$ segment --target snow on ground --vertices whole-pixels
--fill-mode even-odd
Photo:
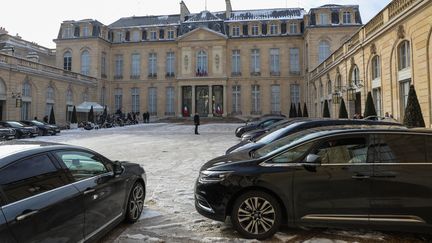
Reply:
[[[194,127],[190,125],[158,123],[89,131],[81,130],[72,130],[64,131],[59,135],[52,137],[38,137],[31,140],[58,142],[82,146],[92,149],[113,160],[129,161],[142,164],[147,172],[147,191],[145,211],[140,221],[133,225],[121,224],[103,238],[102,242],[113,243],[160,242],[259,242],[255,240],[243,240],[232,228],[229,222],[224,223],[213,221],[202,216],[197,213],[194,206],[194,184],[200,168],[206,161],[223,154],[227,148],[239,142],[234,135],[234,130],[240,124],[212,124],[200,126],[199,131],[201,135],[194,135]],[[280,232],[266,242],[332,242],[336,243],[353,242],[420,242],[425,241],[418,236],[402,234],[388,234],[364,231],[306,230],[282,228]]]

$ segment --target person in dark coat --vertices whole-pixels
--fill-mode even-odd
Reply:
[[[48,123],[48,115],[47,115],[43,117],[43,121],[46,123]]]
[[[198,135],[199,135],[198,131],[198,127],[200,124],[200,118],[198,114],[199,113],[195,113],[194,119],[195,129],[195,134]]]

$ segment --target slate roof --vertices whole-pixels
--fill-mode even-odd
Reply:
[[[160,16],[143,16],[135,17],[137,16],[122,18],[120,19],[108,26],[111,28],[119,28],[145,26],[154,26],[175,25],[179,25],[180,23],[180,15],[164,15]]]
[[[204,11],[198,14],[193,14],[189,15],[189,18],[184,22],[200,22],[217,21],[223,21],[223,18],[218,17],[214,14],[208,11]]]
[[[282,8],[278,9],[272,9],[254,10],[232,11],[229,21],[240,21],[261,20],[284,19],[302,19],[306,13],[304,9],[300,8]]]

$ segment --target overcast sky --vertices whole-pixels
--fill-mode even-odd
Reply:
[[[122,17],[152,15],[179,14],[179,0],[69,0],[14,0],[1,3],[0,26],[6,28],[12,36],[18,34],[25,39],[50,48],[55,48],[55,44],[52,40],[56,38],[62,21],[67,20],[96,19],[104,24],[108,25]],[[307,10],[326,4],[355,4],[359,5],[364,24],[368,21],[388,4],[392,0],[231,0],[232,6],[234,10],[292,7],[301,7]],[[186,4],[191,12],[199,12],[205,9],[205,0],[184,0]],[[211,11],[216,11],[225,10],[225,0],[207,0],[207,8]]]

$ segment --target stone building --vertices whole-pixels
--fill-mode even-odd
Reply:
[[[323,104],[326,99],[330,102],[331,117],[338,117],[340,107],[339,103],[340,97],[345,99],[350,118],[356,113],[363,114],[368,91],[372,93],[375,107],[379,116],[383,116],[387,113],[399,121],[403,121],[408,96],[409,86],[414,85],[418,96],[425,122],[429,128],[432,122],[432,85],[431,74],[432,42],[431,38],[432,30],[432,2],[427,0],[394,0],[368,23],[356,32],[317,67],[310,70],[307,76],[308,84],[308,101],[312,115],[319,117],[322,116]]]
[[[291,103],[304,103],[306,90],[305,76],[306,70],[313,68],[362,26],[358,6],[327,5],[314,9],[307,13],[302,8],[288,8],[238,11],[232,9],[230,0],[226,0],[226,10],[218,12],[203,11],[199,13],[191,13],[184,2],[180,2],[180,14],[161,16],[129,17],[123,18],[107,26],[95,20],[67,21],[62,23],[56,43],[56,65],[71,71],[88,75],[98,78],[97,101],[115,111],[121,108],[123,112],[142,112],[149,111],[151,115],[160,117],[173,116],[189,116],[197,111],[201,116],[252,116],[271,113],[288,113]]]

